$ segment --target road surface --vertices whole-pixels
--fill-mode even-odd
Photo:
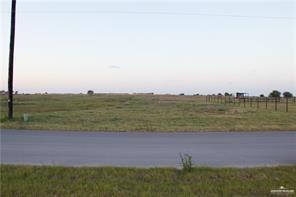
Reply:
[[[230,166],[237,167],[248,167],[274,165],[296,164],[296,132],[219,132],[185,133],[135,133],[129,132],[125,133],[121,132],[75,132],[53,131],[34,131],[8,130],[2,129],[1,134],[1,163],[8,164],[60,165],[67,166],[110,166],[151,167],[162,167],[167,166],[176,167],[180,167],[180,162],[179,153],[187,153],[192,155],[194,164],[203,166],[222,167]]]

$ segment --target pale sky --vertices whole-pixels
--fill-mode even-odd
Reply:
[[[77,93],[84,92],[90,89],[96,92],[125,92],[129,93],[138,92],[202,94],[240,91],[247,92],[251,95],[266,94],[274,89],[296,93],[296,18],[296,1],[254,1],[239,0],[235,1],[147,1],[75,1],[65,0],[39,1],[17,0],[14,90],[21,92]],[[0,89],[7,89],[8,56],[10,25],[10,0],[1,0],[1,26],[0,30],[1,40],[1,84]]]

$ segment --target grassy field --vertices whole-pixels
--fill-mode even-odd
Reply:
[[[246,107],[230,104],[205,103],[205,97],[193,96],[146,95],[124,95],[98,94],[93,96],[83,95],[19,95],[15,96],[15,119],[12,121],[8,121],[6,116],[7,112],[6,102],[7,98],[1,95],[1,128],[30,129],[63,130],[102,131],[243,131],[296,130],[296,104],[290,105],[289,112],[285,112],[285,108],[284,104],[279,104],[279,112],[274,112],[274,107],[270,104],[269,109],[265,110],[265,105],[263,102],[258,110],[255,103],[251,108],[248,104]],[[30,121],[24,122],[22,117],[24,113],[30,114]]]
[[[296,189],[296,166],[289,166],[245,169],[227,168],[216,169],[203,167],[195,168],[190,172],[186,172],[171,168],[157,168],[145,169],[104,167],[98,168],[83,167],[79,168],[69,167],[48,167],[1,165],[1,196],[102,196],[185,196],[270,196],[270,189],[277,189],[281,186],[291,189]]]

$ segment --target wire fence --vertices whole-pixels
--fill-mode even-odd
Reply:
[[[207,103],[227,104],[246,108],[247,107],[255,108],[260,109],[260,108],[267,109],[274,109],[274,111],[282,111],[289,112],[290,108],[296,109],[296,97],[285,98],[283,97],[254,97],[256,96],[241,97],[212,95],[207,95],[205,98]]]

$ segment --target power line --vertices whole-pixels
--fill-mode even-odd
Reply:
[[[296,17],[276,16],[264,16],[246,15],[226,14],[221,14],[201,13],[196,13],[178,12],[174,12],[154,11],[110,11],[90,10],[55,10],[57,11],[49,10],[45,10],[43,11],[19,11],[19,13],[68,13],[72,13],[97,14],[110,14],[131,15],[163,15],[190,16],[199,16],[220,17],[224,17],[245,18],[249,18],[270,19],[275,19],[294,20],[295,18]]]

